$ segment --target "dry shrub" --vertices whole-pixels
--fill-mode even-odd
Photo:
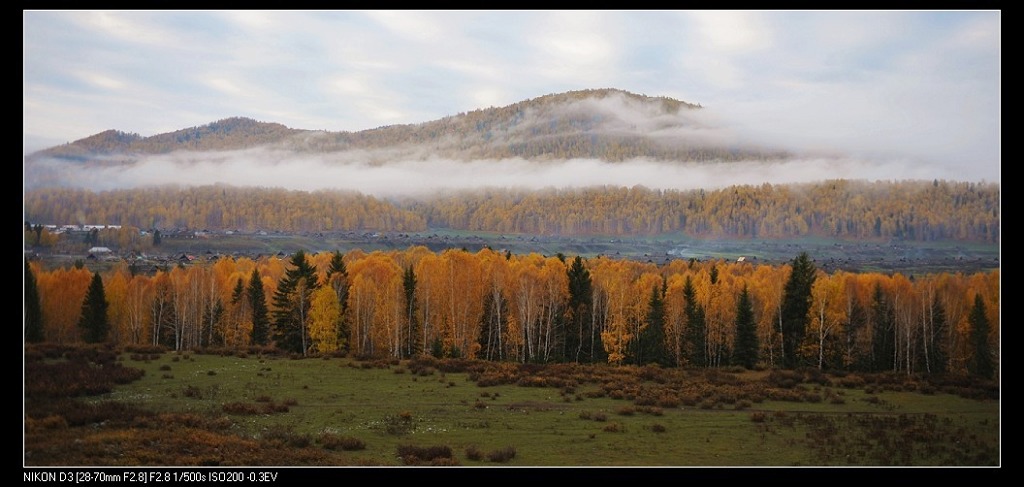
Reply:
[[[638,406],[651,406],[657,403],[657,399],[650,395],[641,395],[634,400],[634,404]]]
[[[55,363],[31,362],[24,364],[24,393],[26,398],[53,398],[103,394],[111,392],[115,384],[126,384],[143,377],[145,372],[141,369],[126,367],[114,362],[92,362],[80,357],[73,360]]]
[[[310,446],[313,442],[310,434],[302,434],[296,433],[285,427],[270,427],[261,435],[261,439],[265,442],[273,444],[279,444],[295,448],[302,448]]]
[[[25,433],[32,433],[47,430],[59,430],[68,428],[68,424],[66,420],[63,416],[55,415],[51,415],[37,420],[30,417],[26,417],[25,422]]]
[[[272,403],[265,403],[262,409],[262,413],[265,414],[284,413],[289,412],[289,406],[286,404],[279,404],[271,402]]]
[[[508,446],[503,448],[489,452],[487,456],[489,461],[497,463],[505,463],[512,459],[516,456],[516,449],[512,446]]]
[[[616,433],[620,432],[624,432],[625,430],[624,426],[617,422],[613,422],[604,426],[603,431],[608,432]]]
[[[663,394],[659,396],[656,402],[657,406],[665,408],[677,408],[680,404],[679,398],[672,395],[667,394]]]
[[[662,408],[658,407],[647,406],[647,407],[638,408],[638,411],[642,413],[647,414],[654,416],[663,416],[664,412]]]
[[[434,461],[442,459],[452,460],[452,451],[450,447],[445,445],[422,447],[411,445],[399,445],[397,448],[397,454],[402,460],[405,465],[420,465],[424,463],[428,463],[433,464]]]
[[[357,438],[337,435],[337,434],[326,432],[319,436],[318,441],[322,447],[331,450],[338,450],[351,451],[362,450],[366,448],[365,442]]]
[[[466,458],[473,461],[480,461],[483,457],[483,453],[480,449],[475,446],[470,446],[465,449]]]

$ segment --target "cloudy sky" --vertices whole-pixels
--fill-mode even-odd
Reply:
[[[616,88],[652,96],[665,96],[700,104],[727,125],[752,140],[775,141],[806,150],[838,151],[875,160],[908,161],[935,170],[934,177],[999,181],[1001,149],[1001,13],[994,11],[359,11],[23,11],[24,147],[26,153],[112,129],[150,136],[238,115],[303,129],[355,131],[386,125],[423,122],[487,106],[502,106],[551,93],[590,88]]]

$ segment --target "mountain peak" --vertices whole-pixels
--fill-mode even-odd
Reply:
[[[693,109],[698,109],[703,107],[698,104],[694,104],[663,96],[654,97],[635,93],[625,90],[614,88],[603,88],[599,89],[585,89],[545,95],[526,102],[526,103],[537,102],[543,103],[548,102],[576,101],[587,99],[604,99],[613,96],[617,96],[639,102],[648,103],[659,103],[665,105],[666,108],[674,112],[682,108]]]

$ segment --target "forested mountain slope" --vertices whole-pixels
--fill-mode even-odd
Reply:
[[[197,162],[219,159],[211,153],[261,148],[275,151],[278,159],[316,155],[334,163],[356,162],[378,164],[434,158],[465,161],[516,158],[539,161],[586,158],[618,163],[637,158],[651,160],[706,163],[726,161],[779,159],[788,156],[784,151],[743,143],[719,131],[702,113],[701,106],[663,97],[651,97],[613,89],[575,91],[542,96],[503,107],[491,107],[416,124],[394,125],[353,132],[334,132],[288,128],[280,124],[235,117],[177,131],[146,137],[113,129],[26,156],[26,187],[82,185],[61,169],[68,168],[141,165],[151,156],[180,153],[182,171]]]

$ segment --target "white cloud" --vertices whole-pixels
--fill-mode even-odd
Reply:
[[[206,79],[207,84],[217,90],[225,94],[233,96],[239,96],[244,95],[245,91],[234,82],[226,78],[220,77]]]
[[[375,21],[397,36],[417,42],[435,42],[443,39],[447,32],[441,19],[435,17],[435,13],[420,11],[368,11],[363,14],[368,18]]]
[[[122,80],[102,74],[94,72],[77,72],[76,76],[93,85],[108,90],[116,90],[124,88],[126,84]]]
[[[688,14],[696,23],[700,46],[726,53],[743,53],[767,48],[771,46],[772,40],[772,35],[768,26],[755,12],[735,11],[695,11]]]
[[[180,40],[167,29],[162,26],[159,21],[159,13],[154,17],[151,13],[140,12],[91,11],[83,11],[72,14],[69,18],[77,20],[81,25],[93,31],[95,35],[119,39],[131,43],[169,45]]]
[[[534,48],[536,64],[532,67],[540,74],[557,81],[565,82],[574,78],[589,80],[596,80],[603,77],[609,78],[614,75],[618,62],[617,33],[614,25],[608,19],[609,14],[600,12],[558,11],[538,17],[538,26],[530,33],[527,42]]]

